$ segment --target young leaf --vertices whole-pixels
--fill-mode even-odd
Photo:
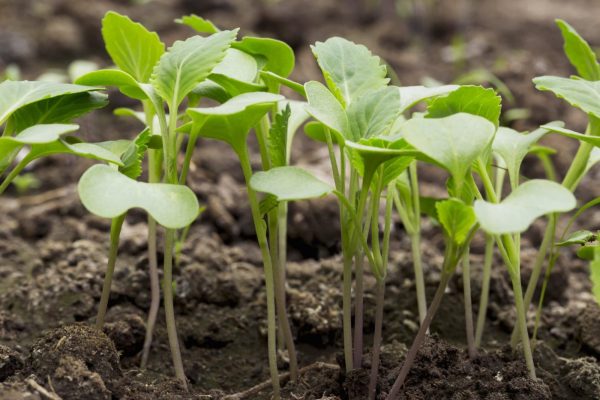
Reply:
[[[442,118],[413,118],[402,125],[400,131],[407,142],[450,172],[456,180],[463,180],[472,163],[485,151],[494,136],[495,126],[483,117],[465,113],[460,113]]]
[[[102,33],[107,51],[114,63],[122,70],[126,72],[139,82],[148,82],[151,76],[154,67],[164,52],[165,47],[156,33],[148,31],[143,25],[133,22],[129,17],[121,15],[113,11],[109,11],[102,20]]]
[[[582,134],[568,129],[560,126],[550,125],[544,125],[540,128],[546,129],[551,132],[559,134],[563,136],[572,138],[584,142],[591,144],[596,147],[600,147],[600,137],[596,136]]]
[[[359,138],[354,138],[351,133],[347,116],[341,104],[324,85],[319,82],[311,81],[304,85],[309,105],[307,112],[313,117],[332,131],[332,136],[337,133],[338,139],[342,144],[344,138],[353,139],[357,142]]]
[[[576,204],[575,198],[570,191],[558,183],[546,180],[530,180],[520,185],[499,204],[495,204],[480,200],[476,201],[474,206],[478,221],[484,230],[492,234],[504,234],[519,233],[525,231],[535,219],[543,215],[555,212],[566,212],[574,208]]]
[[[581,79],[566,78],[551,76],[543,76],[532,79],[537,89],[543,91],[552,91],[556,96],[565,100],[572,105],[588,113],[600,118],[600,81],[589,81]]]
[[[582,246],[577,249],[576,253],[577,257],[581,259],[590,261],[594,259],[596,251],[600,248],[600,244],[595,244],[591,243]]]
[[[193,29],[200,33],[206,33],[211,34],[219,32],[219,29],[211,21],[194,14],[184,16],[180,19],[176,19],[175,22],[188,26]]]
[[[402,139],[392,142],[378,138],[373,138],[369,139],[363,139],[358,142],[345,141],[350,155],[350,161],[355,169],[367,180],[371,180],[373,175],[382,164],[389,168],[384,168],[384,185],[390,182],[397,177],[405,169],[409,166],[417,152],[412,148]]]
[[[12,131],[19,132],[34,125],[43,124],[68,123],[74,119],[95,109],[102,108],[108,104],[108,98],[105,94],[93,92],[82,92],[84,93],[69,94],[38,101],[20,108],[13,113],[8,120],[7,124]]]
[[[0,125],[7,121],[11,114],[20,108],[27,105],[41,100],[53,98],[64,95],[95,91],[101,88],[86,86],[60,83],[37,81],[12,81],[8,80],[0,83]]]
[[[189,108],[186,113],[192,118],[192,122],[183,126],[181,130],[189,130],[192,135],[198,135],[224,141],[230,144],[236,151],[240,151],[245,144],[247,136],[251,128],[256,125],[263,116],[279,101],[283,100],[283,96],[275,94],[262,92],[256,92],[239,95],[216,107],[198,108]]]
[[[379,57],[373,55],[365,46],[356,44],[340,37],[333,37],[323,42],[316,42],[312,49],[325,78],[328,86],[342,104],[346,107],[359,97],[372,90],[376,90],[385,87],[389,81],[386,77],[386,66],[382,65]]]
[[[477,115],[487,119],[497,127],[499,125],[499,121],[501,110],[501,98],[496,93],[494,89],[489,88],[487,89],[480,86],[462,86],[445,96],[435,98],[428,104],[426,118],[440,118],[449,116],[453,114],[462,112]]]
[[[186,227],[196,219],[199,211],[198,201],[195,195],[187,186],[179,185],[139,182],[127,177],[116,170],[106,165],[95,165],[86,171],[82,176],[78,184],[78,192],[83,205],[93,214],[106,218],[114,218],[122,215],[132,208],[141,208],[148,212],[160,225],[172,229],[178,229]]]
[[[134,141],[131,142],[121,157],[124,166],[119,167],[119,172],[128,177],[134,179],[138,178],[142,172],[142,163],[152,135],[149,128],[147,128],[139,134]]]
[[[256,91],[261,91],[267,88],[263,86],[255,83],[258,71],[258,66],[256,60],[249,54],[233,48],[229,48],[226,52],[226,54],[222,61],[214,68],[209,76],[210,81],[217,83],[227,91],[230,97],[249,92]],[[210,84],[208,80],[199,85]]]
[[[96,86],[115,86],[124,94],[129,97],[140,100],[144,100],[148,98],[148,96],[139,82],[134,79],[131,75],[123,71],[115,69],[105,69],[88,73],[81,76],[75,81],[78,84]]]
[[[564,41],[564,51],[570,62],[575,68],[580,76],[586,80],[595,81],[600,80],[600,66],[596,58],[596,55],[587,42],[577,33],[573,27],[563,20],[557,18],[556,22],[561,31]]]
[[[51,124],[49,125],[44,124],[30,127],[22,131],[14,137],[8,136],[0,137],[0,160],[4,160],[11,154],[26,145],[38,145],[50,143],[59,140],[62,136],[75,131],[80,127],[75,124]]]
[[[387,135],[393,123],[400,113],[400,94],[397,87],[384,87],[384,88],[367,93],[349,105],[347,109],[347,114],[351,135],[354,140],[376,136]]]
[[[596,235],[592,232],[585,230],[580,230],[572,233],[563,241],[556,243],[555,245],[560,247],[564,247],[569,246],[574,244],[583,245],[587,243],[596,239]]]
[[[163,54],[153,71],[150,81],[157,93],[161,97],[172,106],[178,106],[183,100],[196,86],[200,82],[207,78],[211,71],[225,56],[226,51],[237,34],[237,29],[232,31],[222,31],[207,37],[195,36],[183,41],[177,41],[167,52]]]
[[[285,166],[255,173],[250,180],[250,185],[253,190],[270,194],[276,197],[278,201],[287,201],[308,199],[322,197],[332,192],[333,188],[310,173],[301,168],[292,166]]]
[[[309,115],[306,110],[307,103],[302,101],[286,100],[288,101],[282,101],[278,103],[278,110],[280,112],[288,107],[290,108],[290,115],[287,126],[286,151],[286,164],[289,164],[291,153],[291,149],[294,137],[300,127],[309,117]]]
[[[436,202],[435,207],[437,212],[438,220],[444,229],[447,236],[458,245],[462,245],[466,240],[471,230],[477,221],[472,207],[455,198],[451,198],[446,200]]]
[[[443,86],[428,87],[424,86],[411,86],[399,87],[398,89],[400,93],[400,112],[402,113],[411,108],[418,103],[429,98],[447,94],[459,88],[459,85],[445,85]]]
[[[287,165],[287,158],[288,160],[287,151],[288,125],[291,113],[290,107],[289,106],[275,115],[273,124],[270,129],[268,140],[270,158],[272,167],[279,167]]]
[[[232,43],[232,47],[252,55],[260,62],[259,68],[263,71],[268,72],[272,72],[280,77],[287,78],[293,70],[295,63],[295,58],[293,49],[286,43],[282,41],[270,38],[263,38],[246,36],[239,41]]]

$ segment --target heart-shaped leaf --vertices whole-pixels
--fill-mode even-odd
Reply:
[[[579,75],[586,80],[595,81],[600,80],[600,66],[597,61],[595,52],[591,48],[587,42],[577,33],[573,27],[563,20],[558,19],[556,22],[561,31],[564,41],[564,51],[572,65],[575,67]]]
[[[508,234],[524,232],[535,219],[543,215],[555,212],[566,212],[576,207],[576,199],[570,191],[558,183],[546,180],[531,180],[519,186],[498,205],[481,200],[477,200],[474,206],[478,221],[484,230],[492,234]]]
[[[200,82],[206,79],[216,65],[225,57],[225,53],[237,35],[237,29],[232,31],[221,31],[207,37],[195,36],[183,41],[177,41],[161,57],[152,74],[150,81],[157,94],[172,107],[178,106],[183,100],[196,86]]]
[[[139,182],[120,173],[115,169],[105,165],[95,165],[86,171],[82,176],[78,184],[78,192],[83,205],[93,214],[106,218],[113,218],[123,215],[131,208],[141,208],[148,212],[160,225],[170,229],[176,229],[183,228],[189,225],[196,219],[199,209],[198,201],[195,195],[187,186],[157,183],[151,183]]]
[[[462,245],[466,240],[471,230],[477,221],[473,207],[466,204],[460,200],[453,198],[436,202],[435,205],[438,220],[444,229],[446,235],[458,245]]]
[[[400,112],[402,113],[411,108],[418,103],[424,100],[434,97],[447,94],[459,88],[459,85],[444,85],[442,86],[429,87],[423,86],[407,86],[398,88],[400,95]]]
[[[312,50],[322,71],[328,86],[342,105],[346,107],[359,97],[373,90],[377,90],[386,86],[389,80],[386,76],[386,67],[382,65],[379,57],[375,56],[366,47],[339,37],[332,37],[323,42],[316,42]]]
[[[494,125],[488,120],[482,117],[465,113],[460,113],[442,118],[413,118],[402,125],[400,129],[402,135],[408,143],[450,172],[454,179],[459,182],[463,182],[471,165],[486,149],[490,144],[496,130]]]
[[[428,106],[426,118],[442,118],[453,114],[462,112],[477,115],[487,119],[498,128],[501,109],[501,98],[496,93],[494,89],[489,88],[487,89],[480,86],[463,86],[451,92],[447,95],[433,99]]]
[[[306,110],[311,116],[320,122],[336,134],[343,144],[343,138],[353,139],[357,142],[359,138],[352,137],[347,116],[345,111],[340,103],[336,98],[321,82],[311,81],[304,85],[309,105]]]
[[[165,47],[156,33],[148,31],[143,25],[134,22],[126,16],[121,15],[113,11],[109,11],[102,20],[102,33],[107,51],[115,64],[122,70],[129,74],[136,80],[140,82],[148,82],[151,76],[154,67],[162,55],[165,51]]]
[[[543,76],[532,79],[537,89],[543,91],[552,91],[556,96],[565,100],[572,105],[588,113],[600,118],[600,81],[590,81],[582,79],[555,77],[556,76]]]
[[[287,201],[308,199],[322,197],[332,192],[333,188],[310,173],[301,168],[292,166],[283,166],[255,173],[250,180],[250,185],[253,190],[266,193],[275,196],[278,201]]]

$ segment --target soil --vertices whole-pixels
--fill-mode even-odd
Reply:
[[[205,141],[198,147],[189,183],[207,209],[191,230],[175,273],[175,304],[185,369],[192,389],[186,393],[173,377],[162,309],[147,370],[139,370],[149,299],[145,216],[138,211],[129,215],[124,226],[106,324],[102,332],[92,329],[106,264],[109,222],[87,214],[76,197],[75,182],[90,163],[69,157],[51,157],[30,167],[43,185],[21,196],[9,189],[0,204],[0,399],[270,399],[266,351],[266,312],[260,253],[256,245],[241,174],[234,155],[217,143]],[[486,67],[508,84],[516,99],[507,106],[529,108],[532,118],[511,123],[516,129],[529,129],[550,120],[563,119],[570,128],[581,130],[585,117],[547,94],[536,93],[530,79],[541,74],[570,74],[553,17],[565,18],[594,44],[600,43],[600,33],[594,29],[600,3],[584,0],[478,1],[440,1],[430,17],[398,19],[385,12],[358,12],[335,1],[290,0],[283,2],[235,0],[217,1],[155,0],[146,5],[136,1],[0,0],[0,66],[18,62],[26,78],[34,78],[49,67],[65,67],[70,59],[83,58],[105,63],[99,28],[100,19],[108,8],[123,12],[157,30],[168,43],[191,33],[171,21],[191,11],[209,18],[224,27],[242,26],[244,32],[276,36],[289,42],[297,52],[296,80],[318,79],[308,44],[338,34],[365,44],[390,63],[404,84],[417,84],[427,76],[446,82],[473,68]],[[496,254],[483,348],[473,361],[465,352],[463,297],[460,270],[454,278],[402,392],[401,399],[600,399],[600,309],[591,299],[587,265],[566,250],[553,270],[535,350],[538,380],[530,380],[521,357],[505,347],[516,319],[509,277]],[[287,304],[303,373],[296,384],[282,377],[284,399],[366,399],[374,314],[374,278],[367,273],[365,307],[366,342],[363,369],[344,374],[341,352],[341,267],[337,205],[333,198],[290,205]],[[378,398],[383,399],[391,387],[418,326],[410,243],[398,221],[394,226],[387,288]],[[82,119],[82,138],[93,141],[133,136],[140,127],[112,116],[109,108]],[[422,248],[429,300],[437,287],[444,243],[438,228],[424,219]],[[298,135],[293,161],[327,176],[326,150]],[[536,223],[523,240],[523,282],[527,282],[545,222]],[[476,237],[472,247],[472,284],[475,314],[480,291],[483,237]],[[545,143],[561,149],[556,159],[560,172],[569,161],[574,143],[549,136]],[[435,169],[421,170],[424,192],[439,193],[443,178]],[[578,192],[583,200],[599,195],[593,171]],[[461,36],[466,46],[463,59],[452,62],[450,42]],[[586,229],[600,229],[600,213],[589,212]],[[529,159],[524,174],[533,178],[541,173],[539,164]],[[111,108],[131,104],[113,92]],[[287,368],[285,352],[278,354],[282,373]]]

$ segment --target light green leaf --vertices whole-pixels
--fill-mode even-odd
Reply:
[[[285,166],[255,173],[250,180],[250,187],[256,191],[267,193],[275,196],[278,201],[287,201],[308,199],[322,197],[332,192],[333,188],[310,173],[301,168],[292,166]]]
[[[246,139],[250,129],[257,124],[262,117],[279,101],[283,100],[283,96],[275,94],[262,92],[256,92],[239,95],[216,107],[196,108],[187,109],[187,113],[192,119],[191,123],[182,127],[183,130],[189,130],[192,135],[198,135],[228,142],[238,153],[246,143]]]
[[[7,121],[11,114],[20,108],[29,104],[42,100],[52,98],[59,96],[99,90],[99,88],[79,85],[49,82],[33,81],[12,81],[8,80],[0,83],[0,125]]]
[[[271,72],[284,78],[287,78],[293,70],[295,63],[294,51],[289,45],[282,41],[270,38],[251,37],[247,36],[238,41],[232,43],[232,47],[250,54],[256,58],[259,63],[259,67],[262,71]]]
[[[541,128],[547,129],[549,131],[584,142],[591,144],[596,147],[600,147],[600,137],[596,136],[582,134],[559,126],[549,125],[543,125]]]
[[[343,144],[343,138],[351,139],[349,124],[346,114],[341,104],[323,84],[315,81],[310,81],[304,85],[309,105],[307,112],[314,118],[331,130],[338,134],[338,138]]]
[[[195,36],[183,41],[177,41],[160,59],[153,71],[150,81],[158,95],[173,107],[178,106],[183,100],[196,86],[200,82],[207,78],[213,69],[225,56],[226,51],[237,34],[237,30],[231,31],[222,31],[207,37]]]
[[[40,124],[69,123],[74,119],[83,115],[95,109],[102,108],[108,104],[108,97],[104,94],[93,92],[85,92],[60,96],[35,102],[25,106],[15,111],[10,117],[7,123],[13,131],[19,132],[26,128]]]
[[[30,127],[24,130],[15,136],[6,136],[0,137],[0,158],[4,166],[11,162],[12,158],[19,149],[26,145],[40,145],[50,143],[59,140],[62,135],[76,131],[80,127],[75,124],[44,124]]]
[[[501,98],[496,93],[494,89],[489,88],[487,89],[480,86],[463,86],[442,97],[438,97],[432,100],[429,104],[427,110],[426,118],[439,118],[446,117],[459,112],[469,113],[483,117],[487,119],[498,128],[501,109]]]
[[[597,249],[600,249],[600,245],[598,244],[591,243],[585,245],[578,248],[576,252],[577,257],[581,259],[590,261],[594,259]]]
[[[520,133],[510,128],[500,127],[497,131],[492,146],[493,151],[501,157],[506,165],[511,183],[516,187],[519,183],[520,168],[523,160],[528,153],[531,146],[535,143],[549,131],[542,128],[528,134]]]
[[[587,42],[577,33],[573,27],[563,20],[557,18],[556,22],[561,31],[564,41],[564,51],[570,62],[576,69],[579,75],[586,80],[595,81],[600,80],[600,66],[597,61],[596,55]]]
[[[382,65],[379,57],[373,55],[365,46],[356,44],[340,37],[333,37],[323,42],[316,42],[312,49],[325,78],[328,86],[345,108],[359,97],[370,91],[385,87],[389,81],[386,77],[386,66]]]
[[[222,61],[214,68],[209,76],[210,81],[217,83],[227,91],[230,97],[240,94],[255,91],[261,91],[266,89],[264,86],[254,83],[258,73],[258,66],[256,60],[249,54],[233,48],[229,48],[226,52],[226,54]],[[199,85],[210,84],[208,80]]]
[[[436,202],[435,206],[437,213],[438,220],[444,229],[446,235],[458,245],[462,245],[466,240],[472,228],[473,228],[477,221],[472,207],[455,198],[451,198],[446,200]]]
[[[134,179],[138,178],[142,173],[142,164],[152,136],[149,128],[147,128],[139,134],[134,141],[131,141],[130,144],[122,155],[121,158],[124,166],[119,167],[119,172],[128,177]]]
[[[274,120],[269,132],[268,142],[269,154],[272,167],[279,167],[287,165],[287,161],[288,157],[287,153],[288,125],[291,114],[291,109],[289,106],[274,116]]]
[[[443,86],[428,87],[424,86],[407,86],[398,88],[400,95],[400,112],[402,113],[411,108],[418,103],[424,100],[434,97],[447,94],[459,88],[459,85],[445,85]]]
[[[287,159],[286,164],[289,164],[291,153],[291,149],[294,137],[300,127],[309,117],[309,115],[306,110],[307,103],[303,101],[285,100],[278,103],[278,110],[281,111],[289,106],[291,113],[287,126],[286,153]]]
[[[402,135],[408,143],[450,172],[456,181],[462,182],[473,162],[487,149],[495,133],[495,126],[485,118],[471,114],[459,113],[443,118],[413,118],[402,125],[400,130]]]
[[[165,47],[156,33],[148,31],[143,25],[133,22],[129,17],[121,15],[113,11],[109,11],[102,20],[102,33],[107,51],[113,61],[119,68],[132,76],[135,80],[145,83],[149,81],[154,67],[165,51]]]
[[[397,87],[384,87],[384,88],[367,93],[349,105],[347,109],[347,114],[352,140],[357,141],[362,138],[387,135],[393,123],[400,113],[400,93]]]
[[[175,22],[188,26],[193,29],[200,33],[206,33],[211,34],[216,33],[220,31],[211,21],[194,14],[184,16],[180,19],[176,19]]]
[[[581,79],[556,77],[554,76],[543,76],[532,79],[537,89],[543,91],[552,91],[556,96],[565,100],[570,104],[588,113],[600,118],[600,81],[589,81]]]
[[[199,211],[198,201],[195,195],[187,186],[157,183],[138,182],[120,173],[115,169],[105,165],[95,165],[86,171],[82,176],[78,184],[78,193],[83,204],[91,213],[106,218],[114,218],[122,215],[132,208],[141,208],[148,212],[160,225],[172,229],[178,229],[186,227],[196,219]]]
[[[560,247],[564,247],[576,244],[583,245],[596,239],[596,234],[590,231],[584,230],[580,230],[571,233],[566,239],[562,241],[555,244],[555,245]]]
[[[129,97],[140,100],[144,100],[149,98],[139,83],[129,73],[116,69],[105,69],[88,73],[81,76],[74,82],[85,85],[102,86],[115,86],[124,94]]]
[[[520,185],[499,204],[495,204],[480,200],[475,201],[475,212],[482,228],[490,234],[507,234],[525,232],[535,219],[543,215],[555,212],[566,212],[576,207],[576,199],[570,191],[558,183],[546,180],[531,180]]]

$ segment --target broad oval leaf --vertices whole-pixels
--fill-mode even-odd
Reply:
[[[564,51],[570,62],[575,68],[580,76],[586,80],[595,81],[600,80],[600,66],[597,60],[596,55],[587,42],[577,33],[573,27],[563,20],[557,18],[556,22],[561,31],[564,41]]]
[[[439,118],[444,117],[461,112],[468,113],[480,116],[488,120],[498,127],[501,110],[501,98],[496,93],[494,89],[489,88],[487,89],[480,86],[461,86],[461,87],[449,93],[448,95],[435,98],[428,104],[426,118]]]
[[[400,131],[405,140],[418,150],[449,171],[455,180],[463,180],[473,161],[483,154],[494,136],[495,126],[488,120],[482,117],[465,113],[460,113],[442,118],[413,118],[402,125]]]
[[[94,91],[98,90],[101,88],[80,85],[38,81],[14,81],[6,80],[0,84],[0,125],[7,121],[11,114],[20,108],[29,104],[42,100],[64,95],[71,94]]]
[[[331,130],[336,132],[340,138],[351,138],[348,119],[345,111],[340,103],[332,93],[322,83],[315,81],[311,81],[304,84],[308,102],[307,112],[314,118]]]
[[[111,167],[104,165],[95,165],[86,171],[82,176],[78,184],[78,192],[83,205],[93,214],[106,218],[114,218],[122,215],[132,208],[141,208],[148,212],[159,224],[167,228],[174,229],[184,228],[189,225],[196,219],[199,209],[198,201],[194,193],[187,186],[157,183],[151,183],[139,182],[127,177]]]
[[[151,76],[154,67],[164,52],[165,48],[157,33],[148,31],[144,26],[139,23],[133,22],[129,17],[121,15],[113,11],[108,11],[102,21],[102,33],[107,51],[114,63],[122,70],[126,72],[139,82],[148,82]]]
[[[600,81],[590,81],[582,79],[567,78],[551,76],[543,76],[532,79],[537,89],[543,91],[552,91],[556,96],[565,100],[570,104],[588,113],[600,118]]]
[[[455,198],[451,198],[449,199],[435,202],[435,207],[438,220],[442,226],[447,236],[458,245],[462,245],[466,240],[472,228],[473,228],[477,221],[473,207],[466,204],[460,200]]]
[[[400,112],[402,113],[416,105],[417,103],[430,98],[447,94],[459,88],[459,85],[444,85],[442,86],[429,87],[423,86],[411,86],[399,87],[398,89],[400,93]]]
[[[376,90],[385,87],[389,81],[385,65],[382,65],[380,58],[373,55],[368,48],[339,37],[332,37],[323,42],[316,42],[312,50],[322,71],[328,86],[342,104],[346,107],[359,97],[372,90]]]
[[[476,201],[474,206],[478,221],[484,230],[492,234],[508,234],[524,232],[538,217],[555,212],[566,212],[576,207],[576,200],[572,193],[560,184],[547,180],[531,180],[520,185],[500,203],[495,204],[480,200]]]
[[[197,84],[205,79],[219,62],[225,57],[225,53],[237,35],[237,29],[230,31],[221,31],[207,37],[195,36],[182,41],[177,41],[161,57],[153,71],[150,81],[158,95],[172,107],[178,106],[188,94],[195,88]]]
[[[308,199],[322,197],[332,192],[334,188],[317,178],[315,176],[301,168],[293,166],[284,166],[258,172],[253,175],[250,181],[250,186],[253,190],[273,195],[279,201],[287,201]]]

